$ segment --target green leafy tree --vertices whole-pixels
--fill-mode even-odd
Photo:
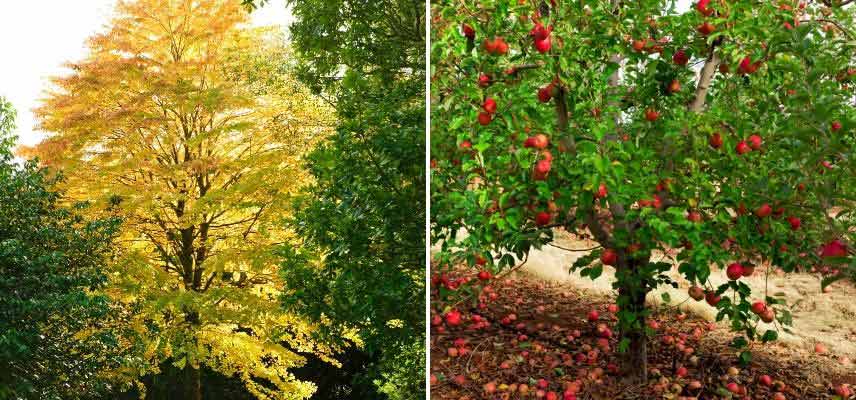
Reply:
[[[287,308],[319,320],[329,319],[336,322],[330,330],[358,328],[365,350],[380,360],[367,374],[390,399],[424,399],[424,198],[425,192],[424,169],[424,77],[424,2],[412,0],[399,0],[370,2],[347,0],[289,0],[296,20],[290,28],[293,44],[301,53],[297,76],[336,107],[338,122],[336,134],[307,157],[307,165],[315,181],[297,204],[298,211],[289,223],[302,240],[300,246],[284,249],[288,260],[281,270],[290,290],[282,297]]]
[[[773,340],[789,320],[784,298],[754,292],[739,278],[753,273],[754,265],[769,262],[790,272],[828,265],[833,272],[824,283],[846,275],[853,262],[856,128],[853,97],[854,8],[846,2],[774,2],[701,0],[689,10],[679,11],[670,0],[567,2],[563,1],[470,0],[438,2],[434,8],[432,155],[436,164],[432,177],[433,241],[442,242],[439,265],[467,264],[491,274],[511,268],[531,250],[552,242],[555,227],[595,239],[602,247],[579,259],[572,268],[594,279],[606,268],[614,268],[620,330],[630,375],[645,379],[648,335],[646,296],[659,285],[678,285],[665,274],[674,264],[691,286],[690,296],[708,301],[739,335],[733,345],[745,351],[748,339]],[[721,286],[709,283],[712,268],[726,268],[731,279]],[[479,286],[446,287],[440,293],[477,293]],[[674,259],[651,256],[681,249]]]
[[[95,325],[111,309],[106,297],[95,293],[106,282],[101,266],[111,261],[113,251],[110,244],[116,232],[117,220],[84,221],[74,210],[60,207],[61,194],[52,190],[55,178],[49,178],[36,162],[30,161],[20,165],[14,160],[11,150],[16,138],[10,134],[14,126],[14,113],[9,103],[0,97],[0,294],[0,399],[77,399],[94,395],[106,389],[98,375],[103,366],[115,364],[115,347],[109,335],[87,335],[85,339],[77,334]]]

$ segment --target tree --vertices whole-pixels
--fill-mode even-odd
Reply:
[[[52,79],[55,86],[37,112],[45,131],[56,132],[29,152],[68,177],[62,185],[70,199],[91,203],[91,216],[110,215],[124,219],[119,243],[125,248],[123,261],[112,266],[108,293],[128,310],[116,322],[124,332],[122,344],[135,354],[116,374],[118,378],[157,374],[166,360],[185,372],[183,399],[201,399],[200,365],[242,380],[250,392],[261,399],[296,399],[310,397],[315,385],[296,379],[290,371],[306,363],[300,353],[314,353],[330,363],[336,349],[314,339],[317,324],[280,309],[277,299],[284,287],[278,273],[276,246],[291,241],[293,236],[278,223],[288,210],[290,196],[310,179],[301,165],[302,156],[330,131],[331,115],[328,108],[288,74],[290,52],[275,32],[247,29],[247,15],[237,0],[141,0],[119,2],[110,29],[89,39],[90,56],[70,65],[73,74]]]
[[[492,275],[511,268],[531,250],[551,242],[554,228],[593,238],[602,246],[573,265],[582,275],[597,278],[606,266],[615,269],[621,347],[636,379],[646,379],[647,294],[658,285],[678,285],[665,274],[676,263],[696,300],[705,297],[740,335],[733,344],[744,351],[748,340],[772,341],[789,320],[784,298],[752,291],[739,277],[752,274],[755,264],[769,262],[791,272],[819,265],[853,263],[854,215],[853,156],[856,137],[853,97],[853,7],[839,2],[731,2],[702,0],[685,12],[664,1],[533,2],[501,1],[440,2],[434,7],[432,119],[432,240],[443,245],[437,259],[442,268],[462,262]],[[477,295],[480,285],[439,287],[441,295]],[[714,288],[707,280],[715,267],[727,268],[732,281]],[[652,257],[653,252],[681,249],[669,263]],[[759,319],[776,325],[757,325]]]
[[[114,254],[110,242],[117,232],[117,221],[109,219],[86,221],[73,209],[62,208],[59,201],[61,194],[50,189],[53,182],[35,162],[17,163],[10,152],[16,138],[10,134],[14,126],[14,113],[8,103],[0,97],[0,229],[0,324],[0,399],[75,399],[99,393],[105,388],[97,378],[100,368],[110,365],[114,350],[109,335],[93,335],[82,341],[79,333],[97,323],[110,309],[107,297],[95,293],[107,279],[100,269]]]
[[[290,289],[283,298],[286,308],[318,321],[328,317],[335,322],[331,335],[342,337],[338,329],[356,327],[366,351],[379,362],[363,376],[376,381],[380,391],[392,399],[424,399],[424,274],[425,268],[424,195],[425,36],[424,3],[420,0],[362,1],[289,0],[296,21],[289,29],[294,45],[300,52],[298,75],[308,86],[335,105],[338,121],[336,134],[310,154],[307,165],[315,181],[295,208],[299,210],[289,222],[302,241],[283,250],[288,258],[282,271]]]

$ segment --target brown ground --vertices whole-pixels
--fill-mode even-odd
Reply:
[[[839,283],[829,294],[820,294],[817,279],[807,275],[784,278],[771,274],[770,287],[788,292],[789,298],[800,299],[794,306],[795,334],[776,343],[753,347],[754,362],[745,367],[737,365],[734,352],[726,345],[734,335],[722,326],[708,323],[704,318],[711,315],[709,307],[690,301],[681,305],[686,313],[680,316],[674,307],[660,307],[655,318],[660,324],[649,351],[650,368],[658,370],[662,376],[653,376],[645,385],[630,385],[621,372],[610,372],[610,365],[621,365],[620,355],[616,353],[617,339],[608,340],[608,348],[598,347],[596,325],[585,320],[591,309],[600,311],[600,322],[614,327],[613,316],[605,309],[613,297],[606,277],[594,282],[566,272],[571,260],[581,254],[546,248],[531,255],[525,271],[494,285],[497,297],[482,310],[459,306],[465,317],[462,326],[433,325],[431,335],[432,399],[497,399],[538,398],[537,381],[544,378],[547,387],[540,394],[546,399],[548,391],[557,393],[559,400],[567,387],[578,386],[577,399],[730,399],[723,386],[733,382],[744,388],[746,399],[771,399],[774,389],[758,383],[758,377],[766,374],[785,385],[778,389],[789,399],[835,399],[833,388],[843,383],[856,386],[856,368],[852,365],[853,330],[856,288]],[[662,342],[665,336],[680,338],[685,335],[684,348],[693,347],[692,355],[681,354],[675,346]],[[491,321],[488,327],[472,329],[472,317],[475,313]],[[815,339],[827,343],[828,353],[818,354],[813,351]],[[587,246],[564,237],[556,244],[578,248]],[[582,354],[592,355],[590,349],[598,349],[595,360],[575,360]],[[513,312],[518,319],[505,326],[499,322]],[[677,378],[674,371],[683,365],[689,371],[685,377]],[[673,302],[680,302],[688,296],[677,290],[672,296]],[[434,299],[432,310],[443,310],[447,305]],[[763,280],[755,277],[750,284],[763,288]],[[569,342],[568,335],[577,329],[581,335]],[[697,380],[702,387],[693,391],[688,384]],[[736,375],[727,375],[729,367],[737,368]],[[648,299],[656,307],[658,295]],[[522,393],[521,384],[529,388]]]

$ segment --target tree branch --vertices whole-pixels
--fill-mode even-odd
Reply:
[[[828,19],[824,19],[820,19],[806,20],[800,20],[799,23],[820,23],[820,22],[833,24],[846,36],[850,39],[854,39],[854,35],[846,29],[839,23],[836,21]]]
[[[695,97],[688,107],[689,111],[697,113],[701,112],[703,110],[705,103],[707,94],[716,71],[721,61],[717,55],[716,48],[720,41],[716,41],[711,45],[708,57],[701,71],[695,92]]]

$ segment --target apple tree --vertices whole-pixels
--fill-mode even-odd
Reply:
[[[745,1],[701,0],[695,4],[657,0],[615,1],[458,0],[437,2],[433,7],[431,177],[432,241],[440,245],[438,265],[468,264],[486,278],[514,267],[528,252],[552,241],[555,228],[593,238],[601,247],[580,258],[572,268],[595,279],[606,268],[614,268],[622,349],[636,379],[646,379],[647,317],[646,295],[660,285],[677,285],[665,273],[675,266],[690,284],[689,296],[709,302],[739,335],[733,343],[740,348],[753,340],[771,341],[789,320],[784,299],[753,292],[740,278],[753,274],[755,265],[769,262],[787,272],[815,269],[827,272],[824,283],[853,275],[856,125],[854,108],[856,7],[849,1]],[[726,269],[729,280],[720,286],[710,283],[711,270]],[[479,289],[474,285],[440,291],[457,295]],[[651,256],[669,251],[678,253],[672,260]]]

